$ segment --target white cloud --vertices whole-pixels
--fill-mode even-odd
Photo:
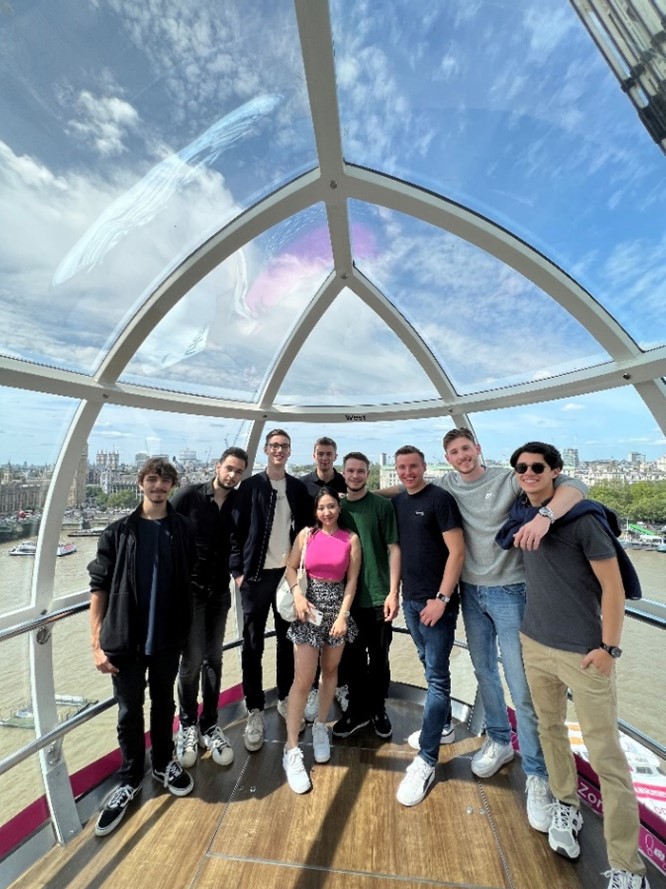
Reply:
[[[122,154],[126,149],[124,142],[125,136],[137,128],[141,122],[135,108],[121,98],[114,96],[107,97],[97,96],[85,89],[79,95],[76,101],[77,118],[69,121],[68,130],[76,136],[90,145],[103,157]]]

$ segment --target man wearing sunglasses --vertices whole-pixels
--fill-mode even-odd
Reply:
[[[273,429],[266,435],[264,449],[267,459],[267,469],[243,481],[239,486],[232,510],[232,542],[230,569],[241,595],[243,614],[243,642],[241,658],[243,690],[248,714],[243,743],[248,751],[257,751],[263,746],[265,733],[263,677],[262,666],[265,627],[269,612],[273,610],[276,634],[276,679],[278,691],[278,712],[286,719],[286,700],[294,677],[293,646],[286,636],[289,625],[278,613],[275,601],[276,590],[285,568],[287,557],[296,534],[312,520],[312,501],[304,484],[285,470],[291,451],[290,436],[283,429]]]
[[[555,852],[571,860],[579,857],[578,834],[582,826],[575,765],[565,721],[568,688],[573,692],[574,704],[591,764],[600,780],[604,812],[604,832],[610,864],[608,889],[649,889],[644,864],[638,854],[639,814],[628,765],[618,737],[614,661],[621,656],[620,643],[625,604],[625,589],[611,533],[591,510],[579,510],[553,527],[537,549],[525,549],[524,562],[527,586],[527,601],[520,639],[527,678],[538,718],[539,732],[548,769],[550,787],[555,798],[548,843]],[[529,518],[529,514],[551,506],[563,463],[560,452],[550,444],[530,441],[514,452],[510,461],[525,497],[513,507],[512,518]]]
[[[490,777],[514,757],[509,719],[497,658],[498,644],[505,676],[515,711],[522,766],[527,778],[527,812],[529,822],[534,829],[544,832],[549,830],[551,797],[548,791],[547,771],[538,736],[537,723],[524,671],[519,634],[525,606],[525,580],[521,550],[534,551],[556,521],[584,497],[586,485],[559,475],[553,500],[528,524],[521,529],[510,552],[503,550],[495,542],[495,536],[508,517],[512,506],[522,491],[513,470],[503,467],[485,467],[481,461],[481,449],[470,429],[463,427],[449,430],[442,440],[446,458],[455,471],[446,474],[439,484],[455,497],[462,515],[466,552],[461,578],[461,604],[468,645],[485,713],[486,741],[472,759],[472,771],[480,778]],[[441,742],[450,744],[454,739],[452,727],[445,727]]]

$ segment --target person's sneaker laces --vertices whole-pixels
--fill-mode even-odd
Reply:
[[[305,769],[303,759],[303,753],[299,747],[293,747],[289,751],[285,751],[283,755],[283,765],[289,786],[295,793],[301,794],[306,792],[311,788],[311,783],[308,775]]]
[[[108,834],[115,829],[125,815],[128,805],[141,789],[142,783],[135,787],[130,784],[122,784],[117,786],[111,793],[107,799],[98,817],[95,828],[95,834],[100,837]]]
[[[305,722],[312,723],[318,718],[319,694],[318,689],[311,689],[308,695],[304,711]]]
[[[343,714],[347,712],[349,705],[349,690],[347,684],[336,687],[335,694],[334,696]]]
[[[502,766],[513,760],[514,756],[514,750],[511,743],[503,744],[495,741],[488,736],[482,747],[473,757],[471,767],[473,772],[477,777],[484,778],[490,777],[496,773]]]
[[[314,758],[317,763],[324,763],[329,761],[331,755],[329,734],[327,725],[319,721],[315,721],[312,728],[312,737]]]
[[[607,889],[650,889],[647,878],[643,875],[637,874],[627,871],[620,870],[613,868],[611,870],[603,873],[602,875],[609,878]]]
[[[336,722],[331,730],[334,737],[345,738],[365,727],[370,724],[370,718],[356,717],[347,713]]]
[[[546,779],[537,775],[528,775],[526,781],[527,806],[528,821],[532,828],[543,833],[547,833],[551,824],[553,799]]]
[[[180,797],[185,796],[191,792],[194,786],[194,782],[190,774],[185,770],[175,758],[166,767],[163,772],[153,768],[152,775],[154,779],[174,795]]]
[[[249,752],[254,752],[259,750],[263,746],[265,733],[265,727],[263,713],[258,709],[252,709],[248,715],[246,726],[244,730],[243,737],[244,745]]]
[[[386,739],[390,738],[392,734],[392,724],[385,710],[377,714],[372,718],[372,722],[374,729],[376,735],[381,738]]]
[[[198,729],[197,725],[185,726],[181,725],[178,732],[176,747],[176,755],[179,762],[184,768],[191,768],[196,764],[198,753]]]
[[[582,813],[573,806],[562,803],[556,800],[553,804],[551,810],[551,822],[548,833],[549,845],[553,851],[571,860],[577,859],[580,854],[580,848],[577,837],[583,823]]]
[[[230,743],[227,737],[219,726],[216,725],[204,732],[199,731],[198,742],[200,746],[209,750],[214,761],[217,765],[227,766],[233,763],[234,753]]]
[[[446,724],[442,731],[440,739],[440,746],[455,743],[455,732],[453,724]],[[409,746],[416,750],[420,750],[420,730],[417,730],[409,735],[408,739],[407,739]]]
[[[414,806],[422,801],[434,780],[435,772],[435,767],[428,764],[421,756],[417,755],[407,769],[406,773],[399,786],[396,796],[398,802],[405,806]]]

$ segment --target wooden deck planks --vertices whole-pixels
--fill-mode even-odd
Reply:
[[[435,783],[423,804],[407,810],[395,801],[395,790],[413,753],[404,741],[419,717],[419,708],[404,702],[390,702],[395,738],[386,744],[367,731],[334,745],[330,764],[314,765],[309,730],[303,738],[306,765],[312,769],[313,791],[298,797],[287,787],[281,763],[285,727],[273,710],[267,712],[267,741],[260,753],[248,754],[242,746],[242,721],[227,728],[237,757],[230,768],[218,768],[206,754],[194,768],[195,791],[182,800],[166,794],[149,777],[120,827],[106,838],[94,837],[94,818],[68,846],[55,848],[13,885],[12,889],[214,889],[323,889],[421,889],[443,887],[466,889],[602,889],[607,883],[599,874],[606,869],[601,820],[586,810],[582,860],[575,865],[551,853],[545,836],[530,829],[525,812],[524,781],[519,758],[492,778],[481,782],[471,774],[470,759],[481,742],[457,728],[458,743],[442,747]],[[652,889],[666,885],[658,878]]]

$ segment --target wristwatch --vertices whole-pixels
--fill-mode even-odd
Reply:
[[[552,525],[556,518],[555,514],[551,508],[547,506],[543,506],[538,510],[538,514],[547,517],[550,521]]]
[[[450,602],[451,598],[451,597],[444,594],[440,592],[438,592],[435,597],[438,600],[442,602],[446,605]]]
[[[605,651],[613,658],[616,659],[620,657],[622,653],[622,649],[616,646],[610,646],[605,644],[602,641],[598,647]]]

